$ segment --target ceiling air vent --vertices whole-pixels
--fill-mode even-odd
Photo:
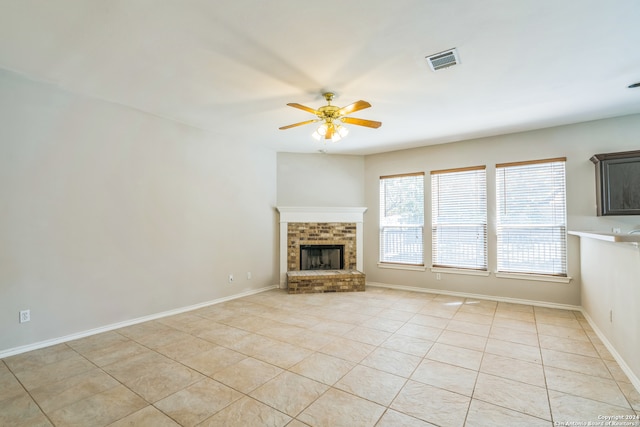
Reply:
[[[461,62],[460,61],[456,50],[455,48],[426,57],[428,61],[430,67],[433,71],[437,71],[457,64]]]

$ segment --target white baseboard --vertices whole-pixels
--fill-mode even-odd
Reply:
[[[30,351],[39,349],[70,341],[136,324],[178,314],[217,304],[278,288],[280,285],[273,285],[258,289],[246,291],[238,294],[188,306],[170,310],[163,312],[141,317],[96,328],[60,337],[22,346],[0,351],[0,359]]]
[[[476,294],[424,288],[399,285],[394,285],[375,282],[366,282],[367,286],[404,290],[416,292],[440,294],[462,297],[520,304],[551,308],[580,311],[584,316],[591,327],[632,383],[636,390],[640,393],[640,379],[634,373],[606,337],[600,330],[592,319],[582,306],[571,305],[529,300]]]
[[[615,348],[597,326],[585,309],[581,309],[581,311],[587,321],[593,330],[614,358],[620,367],[627,376],[639,394],[640,392],[640,378],[638,378],[620,355]]]
[[[469,293],[443,290],[399,285],[395,285],[375,282],[366,282],[367,286],[379,287],[417,292],[440,294],[461,297],[512,303],[559,309],[581,311],[583,307],[574,305],[554,303],[541,301],[504,297]]]

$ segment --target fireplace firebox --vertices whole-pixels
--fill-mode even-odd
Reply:
[[[344,268],[344,245],[300,245],[300,270],[340,270]]]

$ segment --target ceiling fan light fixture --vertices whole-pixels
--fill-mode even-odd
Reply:
[[[348,128],[345,127],[341,125],[337,125],[335,129],[334,137],[337,136],[339,136],[338,140],[343,138],[347,136],[349,132]]]
[[[312,137],[316,140],[320,140],[324,138],[327,132],[328,128],[326,123],[324,123],[318,127],[312,134]]]
[[[337,142],[339,141],[343,138],[349,133],[349,129],[341,125],[336,125],[338,126],[334,126],[334,131],[332,136],[331,137],[331,141],[333,142]]]
[[[349,131],[345,126],[339,124],[329,123],[324,122],[312,133],[312,137],[316,140],[329,139],[333,142],[337,142],[348,135]],[[333,132],[329,132],[329,128],[333,128]],[[326,135],[329,133],[329,137]]]

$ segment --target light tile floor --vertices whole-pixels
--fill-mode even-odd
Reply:
[[[363,293],[289,295],[278,289],[0,360],[0,425],[5,426],[286,426],[378,426],[550,426],[603,421],[602,416],[619,416],[618,421],[639,427],[640,396],[579,312],[370,287]]]

